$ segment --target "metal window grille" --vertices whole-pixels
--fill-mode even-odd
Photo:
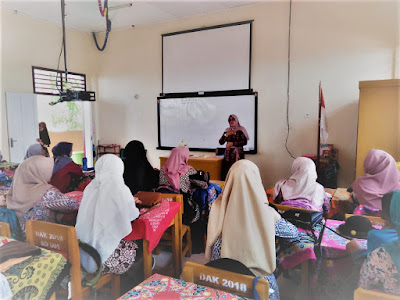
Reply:
[[[57,70],[39,67],[33,66],[32,67],[33,87],[33,91],[35,94],[50,95],[59,95],[60,91],[65,91],[65,72]],[[78,73],[68,72],[68,81],[72,86],[72,90],[79,91],[86,91],[86,75]]]

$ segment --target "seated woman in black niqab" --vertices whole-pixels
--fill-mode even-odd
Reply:
[[[123,176],[125,183],[129,188],[133,195],[140,191],[150,191],[154,188],[158,186],[159,171],[155,170],[148,161],[146,155],[146,151],[142,142],[135,140],[129,142],[126,146],[124,151],[124,155],[125,161],[124,160],[125,168]]]

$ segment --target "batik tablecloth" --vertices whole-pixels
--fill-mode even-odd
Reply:
[[[140,214],[139,218],[133,221],[132,226],[132,232],[123,239],[127,240],[133,240],[146,239],[149,243],[149,253],[151,253],[157,245],[161,239],[162,235],[169,226],[174,218],[180,207],[181,203],[168,201],[162,201],[161,203],[155,206],[150,209],[145,208],[140,210]]]
[[[221,299],[244,299],[235,295],[207,287],[166,276],[157,274],[155,274],[119,298],[120,300],[152,298],[153,299],[202,299],[206,300]]]
[[[33,256],[24,261],[13,266],[4,272],[3,274],[8,280],[13,295],[13,299],[27,299],[31,300],[48,299],[54,291],[53,290],[55,283],[59,283],[62,278],[69,273],[69,262],[60,254],[41,248],[41,254],[37,256]]]

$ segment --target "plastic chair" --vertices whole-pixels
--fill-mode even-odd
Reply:
[[[66,254],[68,259],[71,264],[70,274],[71,290],[72,299],[77,300],[83,299],[89,296],[91,293],[92,288],[86,286],[82,286],[81,270],[79,248],[76,232],[74,227],[39,221],[29,220],[26,224],[26,238],[28,243],[50,250],[60,252]],[[111,274],[101,275],[101,277],[93,288],[96,292],[98,290],[108,283],[112,283],[112,296],[114,300],[120,296],[120,279],[119,275]]]
[[[11,238],[11,233],[9,224],[5,222],[0,222],[0,236],[6,237],[7,238]]]
[[[191,262],[186,262],[183,271],[183,280],[210,287],[237,295],[238,296],[249,298],[254,298],[253,287],[253,280],[255,277],[218,269],[211,267]],[[269,282],[263,278],[259,278],[256,285],[256,289],[259,295],[260,299],[269,299]]]
[[[363,289],[364,288],[357,288],[354,292],[354,300],[400,300],[400,296],[393,295],[381,292]]]

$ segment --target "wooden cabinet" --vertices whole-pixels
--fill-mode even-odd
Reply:
[[[400,79],[392,80],[360,81],[359,86],[360,91],[358,125],[357,149],[356,170],[356,178],[364,173],[363,163],[367,153],[371,148],[384,150],[390,154],[398,161],[400,157],[399,153],[400,147],[399,139],[400,127],[399,119],[400,105]]]
[[[208,171],[210,174],[210,179],[213,180],[221,180],[221,170],[222,162],[223,158],[221,157],[211,156],[213,157],[190,157],[188,161],[188,165],[192,166],[195,169],[199,170]],[[160,157],[160,168],[165,164],[168,158],[169,157]]]

